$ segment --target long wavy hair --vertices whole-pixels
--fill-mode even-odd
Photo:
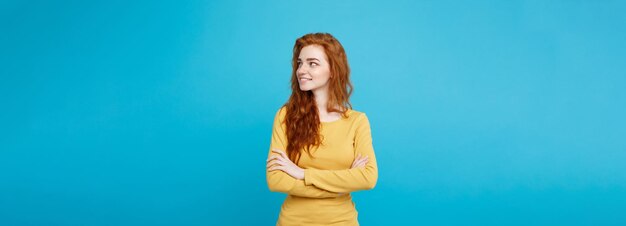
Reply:
[[[299,161],[302,152],[306,152],[312,159],[311,149],[322,144],[323,138],[320,133],[320,119],[318,110],[314,96],[312,91],[300,91],[297,73],[298,65],[298,59],[300,52],[305,46],[312,45],[318,45],[323,47],[326,56],[329,63],[330,68],[329,89],[327,107],[328,111],[341,113],[343,118],[347,118],[347,109],[353,109],[348,99],[352,93],[353,87],[350,81],[350,71],[346,54],[343,47],[337,39],[330,34],[326,33],[311,33],[303,36],[297,39],[293,49],[291,81],[292,92],[288,101],[285,105],[287,111],[284,123],[286,123],[287,146],[286,151],[289,158],[296,163]]]

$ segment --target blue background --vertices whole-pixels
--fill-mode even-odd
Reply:
[[[348,53],[355,90],[352,100],[354,108],[369,114],[380,171],[375,190],[353,193],[362,225],[626,225],[626,4],[622,1],[398,1],[391,2],[333,1],[8,1],[0,2],[0,225],[274,225],[284,194],[268,192],[265,180],[265,164],[274,113],[288,99],[291,52],[295,39],[309,32],[330,32],[342,42]]]

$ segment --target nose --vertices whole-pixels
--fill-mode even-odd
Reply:
[[[304,75],[308,72],[307,71],[305,68],[307,66],[303,65],[301,66],[296,70],[296,74],[299,76]]]

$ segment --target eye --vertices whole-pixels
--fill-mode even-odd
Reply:
[[[310,66],[317,66],[320,65],[314,62],[310,62]]]
[[[297,68],[300,68],[302,64],[302,62],[297,62]]]

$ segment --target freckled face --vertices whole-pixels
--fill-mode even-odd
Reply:
[[[323,47],[316,45],[308,45],[301,49],[298,59],[298,67],[296,74],[298,78],[300,90],[305,91],[312,91],[320,89],[324,89],[328,87],[330,76],[330,68]]]

